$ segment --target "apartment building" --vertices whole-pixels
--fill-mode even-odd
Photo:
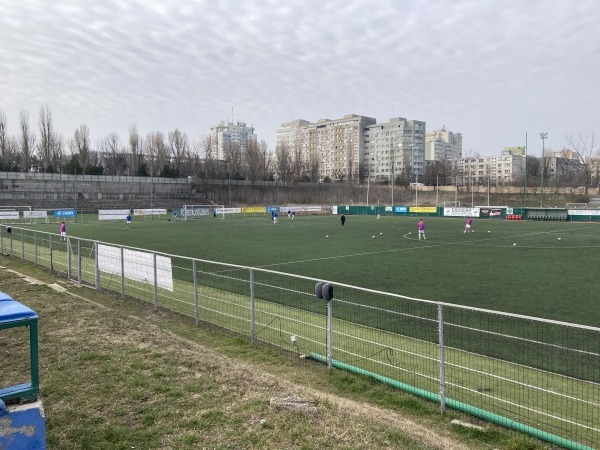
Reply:
[[[219,160],[226,160],[229,149],[231,144],[237,144],[243,156],[245,153],[246,147],[249,140],[256,140],[256,136],[253,127],[239,121],[235,122],[225,122],[223,121],[216,125],[210,128],[211,150],[213,158]]]
[[[425,133],[425,160],[430,161],[443,161],[451,159],[460,159],[462,156],[462,134],[449,131],[444,128]]]
[[[322,119],[317,122],[310,122],[301,119],[282,124],[277,133],[277,148],[284,147],[287,153],[294,161],[300,161],[301,166],[308,172],[312,166],[319,174],[319,181],[327,179],[333,180],[358,181],[360,172],[364,159],[364,139],[365,127],[376,122],[374,118],[352,114],[336,119]]]
[[[425,166],[425,142],[426,122],[398,118],[391,118],[387,123],[374,123],[366,126],[364,136],[365,148],[363,178],[373,181],[393,181],[400,175],[413,182],[418,182],[423,178]]]
[[[468,185],[472,184],[481,185],[485,184],[498,185],[509,185],[522,181],[525,173],[525,156],[509,154],[503,154],[499,156],[474,157],[449,160],[447,162],[451,167],[449,172],[452,178],[452,184],[461,185]]]

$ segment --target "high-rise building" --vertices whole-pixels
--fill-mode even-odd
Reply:
[[[425,163],[425,142],[426,122],[411,120],[399,117],[391,118],[388,122],[372,124],[365,127],[365,162],[364,177],[374,181],[390,181],[402,175],[411,182],[418,182],[423,178]]]
[[[351,114],[338,119],[322,119],[315,123],[304,120],[297,120],[282,124],[277,133],[277,153],[278,157],[285,155],[293,160],[306,173],[314,173],[320,182],[325,179],[335,180],[358,181],[364,155],[364,133],[365,127],[376,122],[374,118]]]
[[[425,159],[428,161],[444,161],[450,159],[460,159],[462,156],[462,134],[448,131],[444,128],[427,133],[425,140]]]
[[[227,154],[232,144],[237,144],[242,155],[244,156],[248,141],[252,139],[256,140],[253,126],[249,127],[243,122],[222,122],[210,128],[211,147],[212,157],[218,160],[223,160],[227,159]]]

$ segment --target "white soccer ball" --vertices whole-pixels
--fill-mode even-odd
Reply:
[[[382,235],[384,233],[381,232],[378,234]]]
[[[561,240],[561,237],[558,237],[558,240]]]
[[[486,232],[491,233],[491,231],[489,230]]]
[[[516,246],[518,244],[514,243],[513,242],[513,246]]]
[[[374,240],[375,236],[375,235],[373,235],[372,237]]]
[[[327,235],[324,237],[328,238],[330,236]]]
[[[411,232],[408,233],[409,235],[413,233]]]

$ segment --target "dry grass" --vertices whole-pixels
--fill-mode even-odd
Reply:
[[[40,363],[41,395],[46,413],[48,449],[319,449],[323,448],[364,449],[374,448],[437,449],[543,448],[530,440],[506,431],[475,432],[458,430],[449,424],[455,413],[442,418],[435,413],[435,405],[423,406],[414,414],[374,405],[359,394],[341,397],[335,387],[337,375],[312,362],[294,359],[215,331],[196,327],[186,319],[166,312],[154,312],[131,301],[124,301],[54,278],[27,265],[1,257],[0,290],[35,310],[40,318]],[[319,410],[316,414],[270,406],[270,398],[294,397],[316,402]],[[36,284],[22,277],[23,272],[45,283]],[[6,335],[0,332],[0,347],[5,348]],[[397,393],[400,404],[405,394]],[[10,364],[10,354],[2,357]]]

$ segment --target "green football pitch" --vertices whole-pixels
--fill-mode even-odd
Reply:
[[[84,238],[201,259],[269,269],[379,290],[422,299],[452,303],[600,327],[600,278],[597,271],[600,258],[600,223],[512,221],[497,219],[475,219],[472,233],[464,234],[464,218],[425,218],[427,240],[418,241],[416,217],[400,217],[347,216],[345,227],[340,226],[340,216],[297,216],[294,221],[282,216],[276,225],[267,217],[252,217],[188,221],[146,220],[135,217],[130,228],[123,222],[101,222],[92,217],[83,217],[83,223],[68,223],[68,236]],[[58,232],[58,224],[34,225],[37,230]]]

